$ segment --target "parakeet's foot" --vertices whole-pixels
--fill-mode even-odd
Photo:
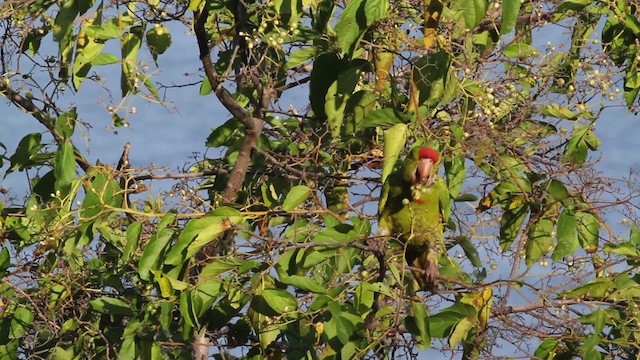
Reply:
[[[436,263],[432,261],[429,261],[426,269],[425,270],[425,278],[427,286],[432,290],[436,290],[438,287],[438,281],[439,271],[438,267]]]

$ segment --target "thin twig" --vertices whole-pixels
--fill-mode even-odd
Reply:
[[[59,145],[67,141],[69,141],[73,147],[76,162],[81,168],[85,172],[89,170],[92,166],[80,153],[78,149],[72,144],[70,139],[65,139],[56,129],[54,120],[47,114],[34,104],[32,100],[23,96],[6,85],[0,82],[0,94],[6,96],[12,103],[31,115],[46,128],[53,137],[57,144]]]

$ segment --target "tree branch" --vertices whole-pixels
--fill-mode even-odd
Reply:
[[[256,143],[263,129],[264,123],[261,119],[254,117],[245,109],[236,102],[229,91],[223,86],[219,75],[216,71],[211,58],[209,43],[205,27],[208,16],[208,9],[206,5],[201,12],[195,12],[195,32],[198,44],[200,54],[199,56],[204,68],[205,73],[218,99],[233,116],[240,121],[245,128],[245,138],[237,157],[234,167],[231,172],[227,186],[222,196],[225,201],[232,203],[236,201],[237,196],[237,192],[241,187],[244,181],[250,162],[251,150]]]
[[[549,308],[558,309],[565,306],[582,305],[592,307],[597,307],[605,305],[613,305],[605,301],[592,301],[580,299],[559,299],[557,300],[540,300],[531,304],[519,306],[498,306],[491,309],[492,316],[499,317],[517,313],[525,313],[536,310],[543,309],[551,309]]]
[[[6,83],[2,82],[0,84],[0,94],[6,97],[15,105],[31,115],[49,131],[58,145],[62,144],[65,140],[63,136],[56,131],[54,120],[47,114],[34,104],[32,100],[23,96],[19,93],[10,88]],[[71,143],[73,147],[76,162],[83,171],[87,172],[92,166],[81,154],[77,148]],[[69,138],[68,142],[72,142]]]
[[[535,14],[527,14],[519,16],[516,21],[516,25],[532,24],[534,25],[540,22],[549,21],[556,11],[548,11],[550,12]],[[475,33],[481,33],[488,30],[495,29],[499,30],[501,26],[502,20],[498,19],[488,19],[480,22],[473,31]]]
[[[253,127],[250,114],[234,100],[231,93],[224,87],[211,59],[209,44],[205,26],[209,13],[206,5],[202,12],[195,12],[195,33],[199,49],[199,57],[203,65],[205,74],[211,85],[214,92],[224,107],[247,128]]]

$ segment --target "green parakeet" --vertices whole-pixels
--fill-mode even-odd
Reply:
[[[415,147],[401,164],[386,178],[381,194],[379,204],[379,234],[383,236],[392,236],[405,245],[405,256],[407,263],[411,266],[425,270],[425,272],[414,272],[414,277],[423,290],[432,290],[437,288],[437,277],[439,273],[438,260],[441,254],[445,252],[443,228],[449,217],[450,201],[448,190],[444,180],[437,175],[440,156],[436,150],[426,147]]]

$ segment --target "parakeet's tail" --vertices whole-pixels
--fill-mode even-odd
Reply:
[[[406,260],[409,265],[423,270],[424,271],[412,271],[414,277],[421,289],[427,291],[433,291],[437,290],[438,286],[439,267],[438,266],[438,254],[422,247],[416,249],[408,246],[405,254]]]

